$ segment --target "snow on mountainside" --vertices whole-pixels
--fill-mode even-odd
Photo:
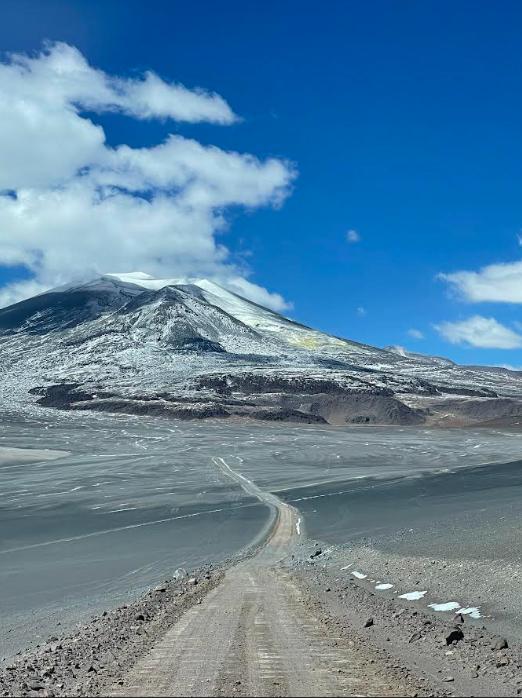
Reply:
[[[408,353],[395,347],[384,350],[321,333],[282,316],[205,279],[156,279],[141,273],[105,275],[82,284],[69,284],[0,310],[0,353],[5,404],[44,405],[72,409],[92,409],[162,415],[181,418],[242,416],[260,419],[332,423],[437,424],[503,423],[516,425],[522,414],[522,376],[514,371],[459,366],[445,359]]]
[[[299,348],[315,349],[332,347],[342,349],[348,347],[352,350],[363,352],[376,352],[373,348],[360,344],[339,339],[314,330],[294,322],[270,310],[245,299],[215,283],[206,279],[155,279],[146,274],[140,273],[131,274],[108,274],[107,276],[125,283],[133,283],[145,289],[158,290],[167,286],[195,286],[200,289],[201,297],[210,304],[220,308],[246,325],[269,336]]]

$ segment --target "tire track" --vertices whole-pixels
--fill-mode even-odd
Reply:
[[[292,696],[390,695],[389,686],[376,677],[370,683],[365,675],[361,661],[352,645],[341,637],[332,637],[309,608],[289,576],[277,568],[277,564],[289,551],[301,532],[301,521],[298,511],[270,493],[265,492],[243,475],[232,469],[222,457],[217,457],[212,460],[222,473],[239,484],[248,493],[272,508],[275,514],[272,529],[264,544],[253,557],[228,570],[221,584],[207,595],[199,605],[193,606],[129,672],[122,685],[113,686],[106,695],[118,696]]]

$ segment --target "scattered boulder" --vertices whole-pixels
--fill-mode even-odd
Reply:
[[[30,690],[35,691],[43,691],[45,687],[43,684],[36,682],[30,682],[29,685]]]
[[[491,649],[496,650],[508,649],[508,643],[506,639],[501,637],[495,642],[491,645]]]
[[[363,627],[366,628],[370,627],[374,625],[374,621],[373,617],[369,617],[365,622]]]
[[[464,633],[460,627],[454,627],[445,637],[445,641],[448,646],[454,643],[458,643],[460,641],[464,639]]]
[[[410,637],[408,641],[410,643],[412,643],[421,639],[422,637],[422,633],[420,632],[414,632]]]

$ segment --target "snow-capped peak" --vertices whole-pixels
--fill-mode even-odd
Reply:
[[[148,291],[156,292],[166,287],[174,286],[190,292],[188,287],[197,288],[198,297],[266,337],[270,342],[274,340],[295,349],[302,349],[314,352],[331,351],[344,353],[349,352],[368,354],[380,354],[379,350],[347,340],[341,339],[301,325],[230,290],[210,279],[192,277],[178,278],[158,278],[143,272],[106,273],[106,274],[87,282],[66,285],[52,290],[51,292],[88,291],[129,295],[136,295]]]
[[[177,278],[172,278],[160,279],[146,273],[137,271],[138,272],[114,273],[105,273],[102,278],[116,279],[117,280],[124,283],[133,284],[147,290],[159,290],[167,286],[176,285],[187,283],[187,279]]]
[[[161,397],[166,387],[179,397],[185,417],[187,396],[198,405],[210,395],[218,404],[218,412],[202,410],[205,415],[236,414],[231,407],[238,399],[226,376],[238,376],[237,394],[255,394],[258,405],[291,405],[290,412],[320,406],[326,421],[343,424],[356,420],[404,420],[415,424],[425,419],[419,408],[439,409],[445,394],[451,393],[453,414],[455,396],[483,398],[520,397],[522,381],[517,375],[456,366],[447,360],[414,354],[399,346],[382,350],[335,337],[296,323],[247,299],[207,278],[158,278],[142,272],[108,274],[65,286],[0,310],[0,359],[16,395],[36,386],[61,382],[104,385],[127,402],[130,389]],[[483,409],[485,422],[505,413],[506,418],[519,419],[520,403],[502,399]],[[147,400],[138,399],[138,415],[149,409]],[[476,419],[473,402],[468,416],[463,406],[462,419]],[[242,404],[241,409],[250,409],[254,403]]]

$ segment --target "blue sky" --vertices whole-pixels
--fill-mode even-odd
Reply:
[[[111,75],[135,78],[150,69],[166,81],[217,92],[240,118],[225,127],[213,121],[131,118],[117,110],[94,111],[90,118],[104,129],[107,145],[149,149],[173,134],[227,151],[254,154],[261,164],[271,157],[293,172],[288,182],[270,180],[264,198],[245,211],[240,199],[226,211],[227,227],[212,234],[229,252],[226,264],[250,272],[249,281],[293,303],[290,316],[323,330],[376,345],[399,344],[416,351],[446,355],[460,362],[522,365],[520,306],[522,299],[522,249],[518,238],[522,230],[522,53],[520,49],[521,3],[450,2],[312,2],[287,0],[283,3],[118,1],[34,2],[4,0],[0,8],[0,50],[36,55],[45,40],[65,42],[79,51],[90,65]],[[0,286],[34,276],[25,264],[4,258],[0,271]],[[288,190],[281,205],[275,205],[274,190],[285,185]],[[358,231],[357,241],[347,240],[348,230]],[[468,276],[448,276],[465,270]]]

